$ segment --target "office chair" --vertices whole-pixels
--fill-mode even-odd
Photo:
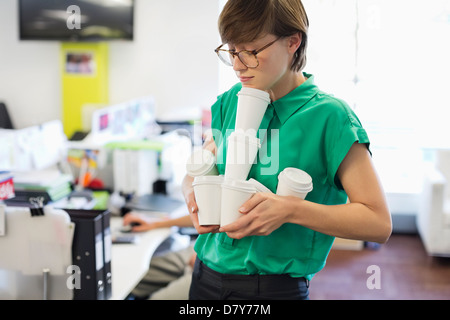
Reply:
[[[7,109],[5,103],[1,102],[0,103],[0,128],[7,129],[14,129],[13,125],[12,123]]]

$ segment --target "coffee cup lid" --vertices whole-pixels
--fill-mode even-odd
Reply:
[[[193,152],[189,158],[186,164],[186,169],[189,175],[194,176],[198,176],[206,174],[215,163],[215,158],[214,154],[210,151],[205,149],[200,149]]]
[[[219,185],[223,183],[224,177],[223,175],[207,175],[203,176],[195,176],[192,184],[193,186],[197,185],[206,184],[215,184]]]
[[[267,192],[272,193],[272,191],[265,186],[263,184],[256,180],[252,178],[251,177],[248,181],[252,183],[255,187],[257,192]]]
[[[238,96],[241,95],[249,95],[265,100],[269,103],[270,103],[270,96],[268,92],[259,89],[248,87],[242,87],[240,91],[238,92]]]
[[[301,192],[310,192],[313,188],[312,179],[310,175],[306,172],[302,170],[295,168],[285,168],[278,176],[279,181],[282,180],[290,186],[294,190]]]
[[[251,182],[244,180],[228,179],[224,179],[222,186],[223,187],[235,190],[254,193],[256,192],[256,190],[255,186]]]

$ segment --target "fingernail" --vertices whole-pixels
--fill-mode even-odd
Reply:
[[[246,211],[245,207],[240,207],[239,210],[241,212],[245,212]]]
[[[192,208],[191,206],[191,212],[194,213],[195,209],[194,205]]]

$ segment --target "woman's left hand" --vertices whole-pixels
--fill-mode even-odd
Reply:
[[[234,222],[220,228],[218,232],[226,232],[230,238],[239,239],[247,236],[256,235],[268,235],[285,223],[288,222],[288,215],[292,212],[294,197],[279,196],[271,193],[256,193],[247,201],[243,204],[239,211],[244,215]]]

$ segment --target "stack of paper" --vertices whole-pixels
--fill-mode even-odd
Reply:
[[[14,181],[15,197],[7,201],[10,202],[27,202],[28,204],[30,198],[43,197],[44,203],[56,201],[68,196],[72,191],[72,184],[73,180],[72,175],[64,174],[56,170],[48,169],[46,170],[42,170],[19,173],[14,175]]]

